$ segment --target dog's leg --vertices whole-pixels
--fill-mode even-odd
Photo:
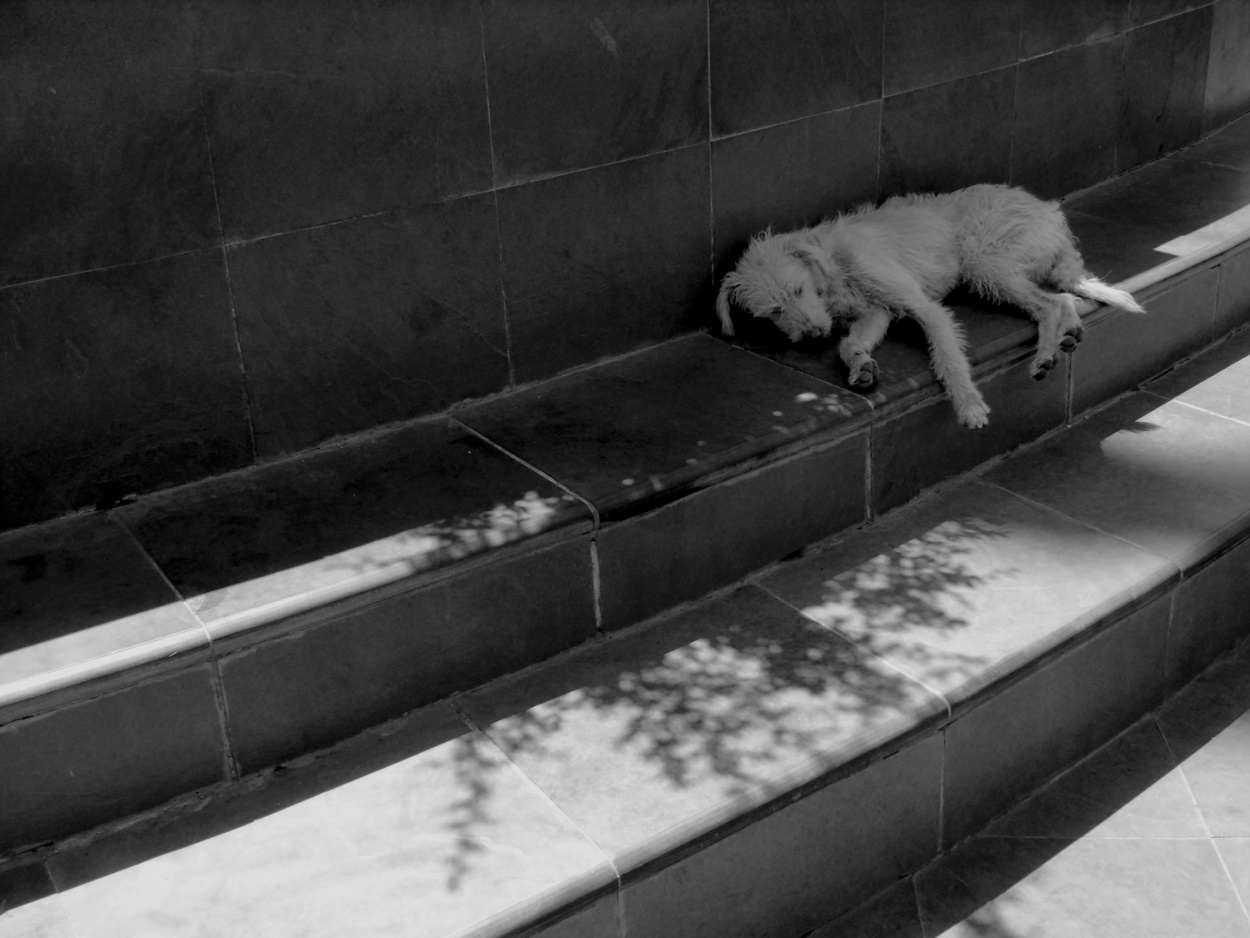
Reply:
[[[915,318],[920,324],[928,340],[931,362],[935,375],[949,393],[959,422],[975,430],[986,425],[990,410],[973,381],[970,363],[966,355],[964,338],[952,311],[940,303],[929,299],[918,286],[899,279],[889,285],[897,305]]]
[[[920,324],[928,340],[931,362],[934,373],[950,395],[960,423],[972,429],[983,427],[988,421],[989,409],[973,380],[961,330],[952,311],[927,295],[911,273],[900,265],[878,257],[865,260],[863,277],[871,284],[876,298],[885,305],[912,315]]]
[[[909,304],[909,311],[919,322],[924,330],[929,343],[931,360],[935,374],[950,394],[956,414],[961,424],[974,429],[985,426],[988,421],[989,408],[972,379],[971,368],[965,352],[963,336],[952,312],[943,305],[921,296],[920,301]]]
[[[878,367],[871,354],[884,338],[890,322],[890,313],[882,308],[872,308],[865,311],[853,321],[847,336],[839,343],[839,355],[848,369],[848,381],[851,386],[860,390],[869,390],[876,384],[878,377]]]
[[[1083,336],[1083,330],[1071,296],[1047,292],[1019,272],[1011,272],[1001,276],[990,285],[993,293],[1025,310],[1038,324],[1038,346],[1029,372],[1037,380],[1042,380],[1057,363],[1060,350],[1071,352]]]
[[[1060,329],[1061,337],[1058,345],[1064,352],[1072,352],[1083,337],[1083,327],[1077,310],[1075,297],[1068,293],[1060,293],[1056,295],[1061,304]]]

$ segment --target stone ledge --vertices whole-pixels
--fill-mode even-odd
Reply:
[[[622,934],[701,936],[803,933],[848,911],[967,839],[1040,785],[1150,711],[1250,631],[1245,565],[1250,557],[1250,482],[1240,470],[1250,449],[1250,397],[1245,393],[1250,330],[1243,330],[1211,352],[987,470],[748,579],[746,583],[374,728],[285,770],[263,772],[121,825],[15,860],[0,875],[42,921],[88,922],[100,934],[131,934],[157,914],[201,921],[229,894],[224,929],[239,921],[266,933],[317,926],[339,934],[420,921],[428,935],[617,938]]]
[[[105,701],[173,675],[201,674],[218,712],[198,725],[200,751],[216,753],[222,785],[585,643],[710,592],[910,501],[926,490],[1065,425],[1080,414],[1206,345],[1250,315],[1250,253],[1231,235],[1193,251],[1184,264],[1137,271],[1151,316],[1094,313],[1085,345],[1044,383],[1033,383],[1018,364],[1029,356],[1033,326],[1020,315],[958,299],[980,381],[996,412],[987,432],[962,431],[931,378],[922,342],[904,327],[881,349],[882,386],[867,398],[846,389],[832,351],[730,346],[706,335],[693,335],[427,420],[343,442],[299,457],[150,496],[105,514],[68,518],[1,536],[7,641],[0,656],[0,741],[31,731],[32,719]],[[1245,194],[1245,179],[1211,163],[1222,184],[1186,210],[1136,217],[1136,186],[1194,185],[1205,173],[1200,144],[1181,158],[1165,160],[1071,199],[1074,227],[1093,225],[1085,250],[1092,269],[1125,271],[1163,241],[1203,227]],[[129,813],[170,797],[106,763],[76,768],[63,763],[64,739],[50,737],[28,751],[29,785],[69,772],[65,797],[101,793]],[[49,803],[46,832],[24,818],[36,842],[66,834]],[[1110,247],[1100,241],[1119,213],[1127,218]],[[103,809],[82,821],[89,826],[115,817]],[[20,849],[33,841],[9,838],[0,850]]]

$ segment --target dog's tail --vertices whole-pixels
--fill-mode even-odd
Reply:
[[[737,272],[730,272],[723,280],[715,304],[716,311],[721,324],[723,334],[727,336],[733,336],[735,332],[731,317],[729,301],[730,294],[741,284]]]
[[[1068,286],[1067,291],[1082,297],[1121,308],[1134,313],[1145,313],[1145,311],[1128,292],[1111,286],[1095,277],[1086,275]]]

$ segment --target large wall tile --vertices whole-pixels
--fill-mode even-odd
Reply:
[[[709,281],[710,226],[708,148],[691,148],[566,175],[500,191],[498,195],[506,293],[515,376],[520,382],[547,376],[569,367],[670,337],[711,316],[710,296],[705,308],[696,306]]]
[[[884,94],[891,95],[987,71],[1016,62],[1020,41],[1022,0],[890,0],[886,4],[884,27]]]
[[[882,115],[881,172],[882,195],[919,191],[947,191],[978,182],[1007,182],[1010,175],[1011,143],[1016,71],[1013,66],[886,98]]]
[[[143,263],[0,289],[0,335],[5,335],[4,367],[0,369],[0,408],[6,444],[0,449],[0,528],[38,520],[76,508],[107,505],[124,496],[239,467],[251,461],[248,420],[221,251],[209,250]]]
[[[1130,0],[1048,0],[1044,3],[1034,1],[1023,4],[1020,55],[1026,59],[1071,46],[1095,42],[1124,31],[1129,24]]]
[[[1208,7],[1133,30],[1128,34],[1123,85],[1124,95],[1119,127],[1117,170],[1121,172],[1170,152],[1196,140],[1201,133],[1212,24],[1212,9]]]
[[[878,157],[881,111],[878,101],[712,142],[712,197],[715,257],[721,264],[736,261],[737,249],[752,235],[769,225],[777,231],[806,225],[865,201],[874,201],[878,193]]]
[[[1115,173],[1116,124],[1120,109],[1123,39],[1078,46],[1020,64],[1018,71],[1012,156],[1011,181],[1046,199],[1085,187]]]
[[[321,2],[310,11],[305,5],[280,2],[226,6],[206,5],[202,36],[208,126],[223,226],[228,239],[273,233],[491,188],[491,176],[485,78],[477,7],[468,0],[443,0],[360,12]]]
[[[487,194],[304,231],[234,246],[227,251],[250,394],[253,398],[258,450],[262,458],[289,453],[334,436],[443,409],[458,400],[499,390],[508,383],[507,341],[499,285],[494,197]]]
[[[205,141],[200,93],[194,73],[143,62],[118,63],[84,48],[81,55],[67,56],[49,40],[37,41],[55,27],[20,24],[0,41],[0,176],[5,194],[0,201],[0,285],[156,257],[216,244],[218,233],[211,168]],[[73,31],[60,37],[72,48]]]
[[[1250,56],[1245,51],[1250,48],[1250,4],[1242,0],[1221,0],[1213,7],[1213,18],[1205,97],[1203,130],[1209,131],[1250,110]]]
[[[627,0],[611,4],[600,0],[573,5],[525,0],[487,0],[483,7],[492,130],[496,164],[496,182],[501,185],[675,148],[707,138],[707,0]]]
[[[882,21],[884,0],[785,0],[779,3],[766,0],[711,0],[710,14],[712,135],[728,134],[765,126],[879,98],[881,87]]]

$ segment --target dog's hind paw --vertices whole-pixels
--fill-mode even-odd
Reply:
[[[1059,343],[1060,349],[1068,353],[1072,352],[1083,337],[1083,329],[1080,325],[1069,328],[1065,331]]]
[[[878,378],[878,366],[874,359],[866,358],[859,362],[849,373],[848,380],[851,387],[861,390],[867,390],[876,385]]]
[[[1050,371],[1054,368],[1058,361],[1057,356],[1052,356],[1045,358],[1038,358],[1033,361],[1030,372],[1032,378],[1039,381],[1044,379]]]

